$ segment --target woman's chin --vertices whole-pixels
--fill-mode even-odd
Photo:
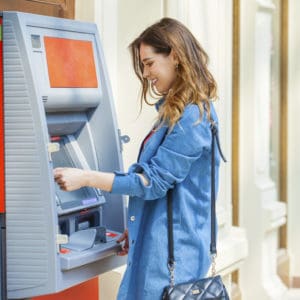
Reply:
[[[166,94],[160,90],[162,89],[160,89],[155,86],[152,87],[156,94],[162,95]]]
[[[166,95],[168,94],[168,90],[155,86],[157,85],[152,85],[152,88],[155,92],[156,93],[160,95]]]

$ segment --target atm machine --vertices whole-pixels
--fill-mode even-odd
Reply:
[[[71,192],[60,191],[53,178],[53,168],[58,167],[71,167],[107,171],[122,170],[121,148],[122,138],[117,126],[110,84],[96,25],[89,23],[17,12],[2,12],[3,32],[4,122],[6,223],[7,289],[8,299],[17,299],[58,292],[126,263],[123,258],[116,255],[120,248],[116,240],[125,228],[125,209],[123,197],[87,187]]]

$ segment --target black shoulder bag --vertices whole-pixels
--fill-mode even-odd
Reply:
[[[211,123],[211,130],[212,137],[211,148],[211,221],[211,238],[210,251],[212,259],[212,277],[204,278],[189,282],[174,285],[174,273],[175,265],[173,231],[173,220],[172,197],[172,190],[169,190],[167,196],[168,233],[168,250],[169,254],[168,261],[168,266],[170,273],[170,285],[165,288],[163,293],[162,300],[209,300],[229,300],[229,297],[220,275],[216,275],[215,264],[216,252],[217,254],[216,245],[216,230],[215,226],[216,222],[215,197],[215,141],[216,139],[219,152],[224,162],[227,162],[221,150],[217,130],[215,123]]]

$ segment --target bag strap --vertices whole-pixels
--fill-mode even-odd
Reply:
[[[226,159],[223,154],[220,145],[218,133],[218,129],[216,123],[212,122],[210,127],[211,131],[211,185],[211,236],[210,251],[213,262],[212,265],[212,269],[213,277],[215,274],[215,263],[214,261],[217,253],[216,242],[216,209],[215,184],[215,142],[216,140],[219,153],[224,162],[226,162]],[[170,273],[170,284],[172,288],[174,285],[174,273],[175,267],[174,248],[173,225],[173,208],[172,195],[173,189],[169,189],[167,193],[167,209],[168,231],[168,266]]]

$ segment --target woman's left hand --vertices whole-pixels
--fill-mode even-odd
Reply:
[[[128,254],[129,248],[129,242],[128,233],[128,229],[125,229],[125,230],[118,240],[117,239],[117,243],[120,243],[125,242],[122,245],[122,250],[117,253],[118,256],[124,256]]]
[[[55,168],[53,174],[54,172],[54,178],[56,182],[60,187],[62,190],[67,191],[73,191],[79,189],[84,186],[86,186],[86,178],[85,171],[81,169],[73,168]]]

